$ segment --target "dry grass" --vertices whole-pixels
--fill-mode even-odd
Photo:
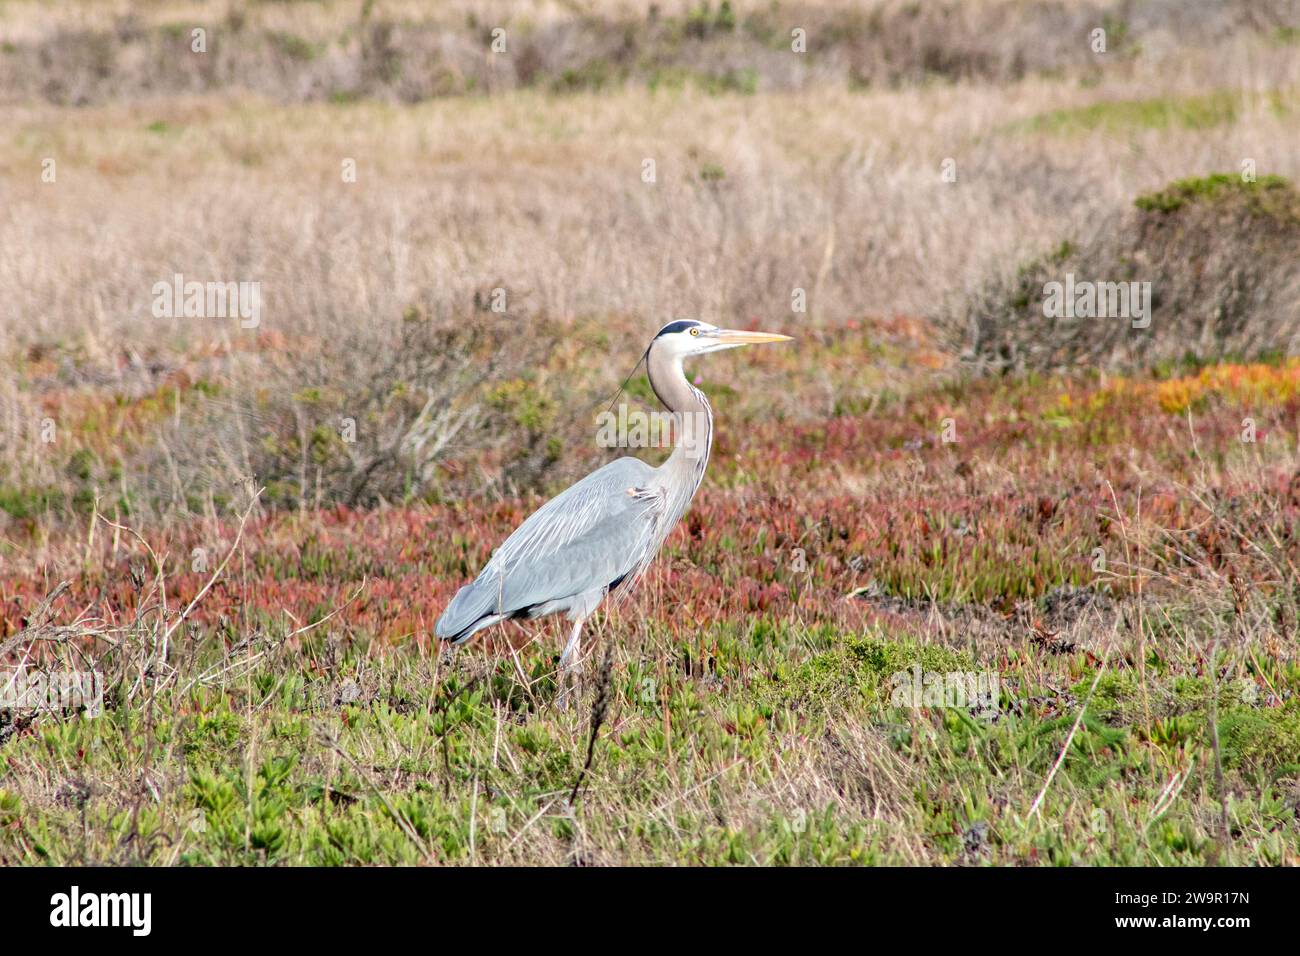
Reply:
[[[1156,63],[1178,57],[1185,48],[1224,44],[1242,36],[1288,41],[1295,8],[1289,1],[1202,0],[1193,16],[1176,3],[1097,2],[1069,5],[992,0],[914,4],[897,0],[773,4],[728,0],[638,5],[602,2],[564,5],[440,4],[433,8],[370,1],[341,4],[233,4],[220,11],[158,4],[126,13],[115,3],[74,5],[60,15],[33,20],[31,8],[18,4],[1,23],[0,87],[14,101],[38,96],[57,103],[81,105],[153,95],[243,88],[283,102],[372,98],[412,103],[434,97],[535,88],[563,91],[619,88],[628,83],[763,92],[910,84],[941,80],[1002,81],[1067,72],[1094,82],[1115,65],[1141,58]],[[1093,50],[1090,38],[1097,28],[1106,31],[1106,48]]]
[[[367,359],[346,342],[394,342],[411,307],[444,323],[470,323],[495,288],[505,291],[508,320],[531,329],[601,327],[582,347],[632,357],[648,332],[670,318],[692,314],[724,324],[760,323],[804,331],[879,317],[935,315],[943,306],[1129,207],[1134,196],[1208,169],[1234,169],[1248,153],[1265,173],[1298,176],[1294,114],[1247,97],[1221,124],[1145,126],[1141,117],[1095,128],[1020,123],[1090,104],[1158,97],[1175,104],[1212,92],[1300,88],[1300,72],[1289,50],[1245,40],[1189,52],[1181,68],[1138,60],[1091,86],[1036,79],[1010,85],[961,84],[886,92],[819,92],[750,96],[636,89],[559,97],[530,91],[500,98],[443,100],[402,108],[379,104],[276,106],[250,98],[182,97],[75,110],[31,104],[14,112],[16,135],[0,147],[8,203],[0,217],[1,354],[20,361],[21,380],[0,386],[0,412],[17,438],[2,451],[11,477],[46,459],[45,482],[67,461],[48,461],[38,438],[56,390],[148,396],[182,373],[188,381],[232,382],[240,395],[282,366],[301,389],[354,384]],[[179,272],[191,279],[260,282],[263,304],[260,326],[246,330],[233,320],[153,317],[151,289]],[[229,418],[226,401],[195,400],[183,389],[166,443],[261,427]],[[597,402],[626,372],[621,360],[580,374],[575,389],[552,377],[535,381],[555,411]],[[174,469],[164,460],[143,468],[137,501],[176,500]],[[249,468],[248,454],[224,437],[227,481]],[[366,400],[346,386],[328,413],[342,418]],[[506,488],[546,477],[536,463],[506,478]],[[57,407],[70,438],[84,426],[75,411]],[[265,474],[302,487],[301,468]],[[297,424],[278,436],[304,455]],[[945,158],[956,160],[957,183],[940,179]],[[580,353],[561,348],[558,368],[572,369]],[[39,179],[45,158],[56,161],[57,182]],[[807,294],[807,314],[791,311],[796,288]],[[657,182],[642,181],[643,160],[655,161]],[[343,181],[344,161],[356,160],[357,182]]]
[[[504,99],[440,101],[403,109],[379,105],[275,107],[253,100],[177,99],[70,112],[42,106],[19,109],[0,158],[10,198],[0,237],[15,253],[2,274],[8,342],[68,338],[163,345],[237,333],[149,317],[150,286],[173,271],[259,279],[265,285],[265,330],[304,335],[345,322],[396,321],[404,307],[432,288],[439,304],[463,311],[474,293],[504,282],[515,314],[570,318],[589,315],[651,315],[635,336],[663,316],[789,316],[792,287],[808,289],[811,318],[832,321],[865,314],[924,313],[965,278],[1059,240],[1066,228],[1100,218],[1176,178],[1239,165],[1245,153],[1265,171],[1295,178],[1294,116],[1247,103],[1232,120],[1211,128],[1017,131],[1014,121],[1093,102],[1300,87],[1300,70],[1289,50],[1227,48],[1194,52],[1184,74],[1136,67],[1089,89],[1047,81],[856,94],[828,92],[757,97],[640,91],[556,98],[531,92]],[[41,159],[58,161],[58,183],[40,182]],[[958,183],[941,182],[941,162],[956,159]],[[342,182],[341,162],[356,159],[358,182]],[[658,183],[642,183],[641,164],[656,160]]]

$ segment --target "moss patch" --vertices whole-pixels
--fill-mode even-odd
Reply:
[[[1135,206],[1144,211],[1168,214],[1194,203],[1216,203],[1242,196],[1248,213],[1295,220],[1300,216],[1300,202],[1289,181],[1282,176],[1268,175],[1247,182],[1238,174],[1217,173],[1202,177],[1194,177],[1175,181],[1163,190],[1140,196],[1135,200]]]
[[[945,674],[970,669],[974,666],[969,655],[945,647],[876,638],[852,638],[839,647],[816,655],[799,666],[788,671],[779,667],[752,688],[753,701],[763,710],[769,713],[782,708],[819,712],[836,703],[854,699],[880,702],[888,700],[892,675],[907,671],[918,663],[924,672]]]

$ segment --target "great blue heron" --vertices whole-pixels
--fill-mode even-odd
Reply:
[[[518,527],[496,551],[475,580],[458,591],[436,623],[439,638],[459,644],[478,631],[505,620],[532,619],[566,611],[574,626],[560,659],[561,685],[579,660],[582,625],[610,592],[626,593],[646,569],[685,510],[702,481],[713,438],[713,413],[705,396],[689,382],[682,368],[685,357],[751,344],[784,341],[791,337],[772,333],[725,330],[703,322],[682,319],[663,326],[644,354],[649,383],[659,400],[673,415],[674,449],[663,464],[655,468],[634,457],[623,457],[604,465],[544,504]]]

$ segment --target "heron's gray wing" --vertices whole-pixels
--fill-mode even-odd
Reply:
[[[636,458],[621,458],[598,469],[543,505],[520,525],[497,550],[474,582],[459,591],[439,620],[435,631],[443,638],[461,638],[476,630],[484,618],[488,623],[599,590],[638,570],[653,542],[656,512],[662,503],[660,496],[646,489],[655,469]]]

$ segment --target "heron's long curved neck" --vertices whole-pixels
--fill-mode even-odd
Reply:
[[[703,393],[690,384],[683,369],[681,358],[659,353],[652,345],[647,358],[647,374],[651,387],[663,405],[673,414],[675,448],[661,469],[673,480],[668,484],[673,496],[672,509],[679,517],[702,481],[713,439],[713,420],[712,409]]]

